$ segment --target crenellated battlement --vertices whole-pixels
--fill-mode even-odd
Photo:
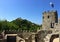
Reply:
[[[49,10],[48,11],[44,11],[43,14],[46,13],[56,13],[58,11],[54,10],[50,10],[52,11]]]

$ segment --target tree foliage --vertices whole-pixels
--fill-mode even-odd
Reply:
[[[17,30],[19,27],[16,25],[10,22],[3,20],[1,21],[0,22],[0,30]]]
[[[37,31],[37,29],[40,29],[42,25],[38,25],[29,21],[25,19],[18,18],[14,20],[13,20],[10,22],[6,20],[4,20],[0,21],[0,30],[26,30],[33,31]]]

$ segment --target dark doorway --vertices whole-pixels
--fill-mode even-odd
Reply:
[[[7,36],[7,42],[16,42],[16,36]]]

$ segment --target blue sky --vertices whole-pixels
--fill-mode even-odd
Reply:
[[[59,11],[58,12],[59,18],[60,16],[60,7],[59,3],[60,5],[60,0],[0,0],[0,19],[7,19],[9,21],[13,20],[19,17],[24,18],[22,19],[26,19],[37,24],[42,24],[42,11],[43,13],[46,9],[47,12],[47,10],[51,10],[52,9],[49,4],[51,2],[53,2],[55,5],[54,11],[55,10]]]

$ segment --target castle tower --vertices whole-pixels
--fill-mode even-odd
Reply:
[[[43,12],[43,19],[42,28],[45,29],[54,28],[54,24],[57,23],[58,23],[58,16],[57,11],[55,11],[51,10],[53,11],[49,11],[45,12],[47,11]]]

